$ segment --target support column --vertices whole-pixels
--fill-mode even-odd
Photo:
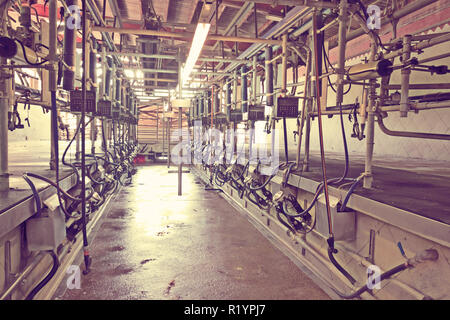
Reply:
[[[8,69],[1,69],[0,72],[0,191],[8,191],[9,189],[8,157],[8,112],[11,104],[10,101],[10,91],[11,83],[10,73]],[[0,60],[2,65],[7,63],[7,59],[1,58]]]
[[[369,101],[367,122],[366,143],[365,173],[363,183],[363,187],[367,189],[372,188],[373,177],[372,172],[372,165],[374,145],[374,126],[376,106],[375,103],[375,88],[376,80],[370,80],[369,95]]]
[[[337,78],[336,101],[337,106],[341,105],[343,101],[343,91],[345,71],[345,56],[346,44],[347,22],[347,9],[348,7],[347,0],[341,0],[340,3],[339,21],[338,38],[338,59]],[[318,48],[319,53],[320,52],[321,48]]]

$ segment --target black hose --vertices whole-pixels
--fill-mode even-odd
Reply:
[[[292,226],[283,220],[280,214],[282,211],[282,209],[277,206],[276,207],[276,211],[277,217],[280,222],[281,223],[294,234],[296,233],[296,232]]]
[[[339,212],[344,212],[346,209],[347,203],[351,195],[356,187],[360,182],[363,179],[359,178],[351,185],[351,186],[346,195],[343,202],[342,203],[341,207],[339,208]]]
[[[70,213],[67,212],[61,198],[61,194],[60,190],[61,190],[59,183],[59,135],[57,119],[57,108],[56,95],[56,91],[51,91],[51,124],[53,128],[53,133],[54,155],[54,159],[55,173],[56,183],[57,195],[60,207],[65,215],[68,217],[71,217]]]
[[[275,175],[272,175],[268,177],[263,184],[259,185],[256,187],[254,187],[250,185],[248,186],[249,190],[254,191],[256,191],[262,189],[267,186],[268,183],[272,180]]]
[[[14,40],[16,40],[21,46],[23,53],[24,58],[27,63],[33,66],[37,66],[41,65],[46,62],[49,61],[44,59],[40,62],[30,62],[26,53],[26,49],[22,41],[18,40],[20,39],[15,38]]]
[[[52,251],[48,251],[48,252],[52,257],[53,261],[53,265],[52,268],[45,278],[35,287],[32,289],[30,293],[26,296],[25,300],[33,300],[33,299],[38,292],[51,280],[56,273],[59,267],[59,260],[56,254]]]
[[[73,201],[81,201],[81,199],[73,196],[68,193],[62,189],[59,185],[50,179],[43,176],[38,175],[33,173],[28,172],[24,174],[28,175],[30,177],[36,178],[44,181],[51,185],[61,192],[64,196]],[[93,192],[91,192],[87,197],[87,199],[91,198],[93,196]]]
[[[80,121],[74,134],[74,135],[67,146],[64,152],[62,157],[62,161],[63,165],[68,166],[72,168],[77,178],[75,188],[80,182],[80,177],[77,168],[71,163],[66,162],[65,159],[66,155],[72,144],[75,139],[79,133],[80,131],[81,125],[81,121]],[[86,125],[88,125],[93,119],[94,118],[90,119]]]
[[[380,277],[380,281],[382,281],[389,278],[395,274],[400,272],[408,268],[408,264],[407,263],[403,263],[383,273]],[[353,293],[349,295],[346,295],[341,293],[334,289],[333,290],[334,292],[344,299],[353,299],[360,296],[360,295],[370,289],[368,287],[367,284],[357,290]]]
[[[356,280],[340,265],[334,257],[333,253],[334,254],[338,252],[338,250],[334,248],[334,238],[332,237],[330,237],[327,241],[329,245],[328,248],[328,256],[330,260],[337,269],[352,283],[352,285],[356,283]]]
[[[41,200],[36,188],[34,184],[28,177],[26,173],[23,176],[24,180],[27,182],[31,189],[32,190],[36,205],[36,210],[35,214],[39,214],[40,213],[42,209]]]

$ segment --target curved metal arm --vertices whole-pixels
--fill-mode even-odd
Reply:
[[[384,133],[391,136],[404,137],[416,138],[425,139],[446,140],[450,140],[450,135],[444,134],[425,133],[419,132],[394,131],[390,130],[385,126],[381,115],[377,114],[377,121],[379,126],[383,133]]]

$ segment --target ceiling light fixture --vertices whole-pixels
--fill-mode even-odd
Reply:
[[[182,83],[185,84],[188,80],[191,73],[199,56],[205,42],[211,25],[208,23],[198,23],[196,29],[192,42],[189,54],[182,72]]]

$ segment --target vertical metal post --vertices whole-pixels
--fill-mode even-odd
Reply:
[[[95,146],[97,133],[96,120],[94,117],[90,124],[90,129],[91,147],[91,153],[94,154],[95,154]]]
[[[183,165],[182,156],[182,149],[180,146],[179,150],[179,154],[178,177],[178,196],[182,196],[182,169]],[[178,98],[182,100],[182,81],[181,74],[182,76],[181,59],[180,52],[179,50],[178,59],[179,57],[178,64],[179,62],[178,83],[178,89],[179,87]],[[182,141],[182,114],[183,110],[182,107],[178,107],[178,117],[179,139],[179,144],[181,147]],[[211,109],[211,113],[213,112]]]
[[[312,44],[312,39],[314,36],[313,31],[313,27],[309,31],[309,47],[312,48],[310,54],[310,70],[308,76],[309,76],[308,93],[309,98],[306,105],[306,116],[305,123],[306,121],[305,134],[305,154],[303,162],[303,172],[309,172],[310,147],[311,125],[311,118],[310,113],[312,110],[312,96],[314,91],[316,91],[312,89],[312,78],[313,80],[312,73],[313,68],[312,65],[312,58],[314,54],[314,47],[310,44]]]
[[[281,94],[284,98],[285,97],[287,93],[287,34],[283,34],[282,39],[282,87]],[[286,163],[289,162],[288,142],[287,131],[287,124],[286,117],[283,117],[284,142],[285,159]]]
[[[233,100],[232,104],[234,105],[234,109],[237,109],[237,78],[238,78],[237,74],[237,70],[234,70],[233,77]]]
[[[57,58],[56,53],[57,55],[57,0],[50,0],[49,5],[49,50],[48,59],[50,63],[49,76],[49,91],[56,92],[57,88],[57,72],[56,68]],[[51,149],[50,170],[56,170],[56,166],[58,162],[58,159],[56,159],[56,150],[55,141],[59,141],[59,131],[57,127],[57,122],[51,121],[50,129],[51,131]],[[53,137],[56,133],[57,137]]]
[[[228,120],[230,119],[231,109],[232,100],[231,91],[231,83],[227,77],[226,79],[226,100],[225,106],[226,110],[226,115]]]
[[[308,113],[307,106],[309,101],[310,95],[310,82],[311,60],[311,51],[307,50],[307,55],[305,63],[306,63],[305,80],[304,85],[303,96],[301,116],[301,120],[299,125],[297,129],[298,133],[298,143],[296,163],[296,169],[300,169],[300,164],[301,150],[304,124],[306,119],[306,114]]]
[[[374,145],[374,125],[376,105],[375,104],[375,88],[376,80],[370,80],[369,85],[369,101],[367,122],[366,129],[367,127],[366,138],[366,147],[365,170],[365,174],[363,182],[363,187],[369,190],[372,186],[373,179],[372,170],[372,165]]]
[[[169,116],[167,119],[167,143],[168,147],[167,156],[167,168],[170,168],[170,149],[171,143],[170,139],[171,127],[171,119]],[[168,104],[170,108],[170,90],[169,92],[168,99]]]
[[[266,60],[265,67],[266,65],[265,72],[265,82],[266,102],[267,106],[273,106],[273,69],[272,65],[267,63],[268,61],[272,60],[272,54],[273,54],[271,46],[267,46],[265,49],[265,62]]]
[[[166,118],[165,118],[164,101],[163,103],[162,120],[162,141],[163,145],[162,149],[164,154],[165,146],[165,135],[166,137],[165,130],[166,132],[165,122]]]
[[[245,65],[241,67],[241,110],[243,113],[248,112],[248,94],[247,77],[246,72],[247,74],[247,68]]]
[[[338,38],[338,57],[337,78],[336,101],[336,105],[341,105],[343,101],[343,84],[345,72],[345,56],[346,44],[347,22],[347,9],[348,7],[347,0],[341,0],[340,3],[339,21]],[[318,98],[320,93],[317,93]],[[320,51],[319,47],[317,50]]]
[[[12,83],[10,72],[8,69],[0,69],[0,135],[0,191],[8,191],[9,189],[8,157],[8,112],[11,104],[10,101],[10,93],[11,81]],[[7,59],[3,58],[0,58],[0,63],[3,65],[7,63]]]
[[[87,25],[88,21],[86,16],[87,12],[86,4],[86,0],[82,0],[82,59],[84,63],[82,75],[82,102],[83,100],[81,111],[81,182],[81,214],[83,241],[83,245],[85,268],[84,272],[85,274],[89,272],[90,258],[88,248],[87,232],[86,227],[87,222],[86,217],[86,178],[85,165],[86,167],[85,158],[85,129],[86,125],[85,120],[86,107],[87,73],[88,71],[86,62],[88,61],[87,34],[88,30]],[[56,0],[52,0],[56,5]]]
[[[253,69],[252,74],[252,91],[253,95],[252,100],[254,105],[256,105],[257,99],[257,55],[255,55],[254,57],[253,55],[252,65]],[[256,9],[256,4],[255,7]]]
[[[288,55],[287,48],[287,34],[283,34],[282,39],[282,77],[281,90],[281,94],[284,98],[286,96],[287,90],[287,53]]]
[[[63,88],[66,90],[73,90],[75,81],[76,51],[76,36],[77,30],[74,28],[69,28],[67,21],[72,18],[68,15],[65,20],[64,37],[64,62],[71,68],[64,68],[63,73]],[[77,5],[78,1],[76,0],[67,0],[66,2],[67,6]]]
[[[215,88],[214,84],[211,88],[211,106],[209,112],[210,110],[211,116],[211,120],[210,125],[212,129],[214,125],[214,121],[215,105],[216,101],[215,96]]]
[[[408,66],[407,68],[402,68],[401,73],[401,88],[400,111],[400,117],[406,117],[409,109],[408,101],[409,97],[409,86],[411,70]],[[402,62],[405,63],[410,59],[411,47],[411,35],[405,35],[403,38],[402,58]]]

